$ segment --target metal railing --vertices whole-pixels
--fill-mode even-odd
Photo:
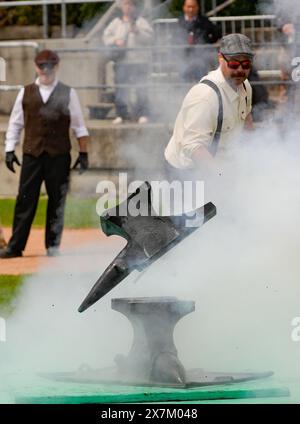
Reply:
[[[156,77],[160,77],[169,84],[180,85],[185,85],[178,78],[178,66],[181,57],[184,60],[186,48],[195,50],[195,56],[201,57],[206,56],[206,62],[211,69],[215,69],[218,63],[217,56],[219,45],[204,44],[191,46],[181,45],[158,45],[145,47],[125,48],[128,52],[132,51],[136,53],[140,52],[143,56],[146,54],[149,67],[149,74],[151,77],[151,86],[158,86],[166,84],[164,83],[156,82]],[[262,63],[258,60],[258,71],[266,78],[273,78],[275,84],[280,82],[278,78],[280,66],[278,58],[278,55],[274,55],[274,61],[269,60]],[[100,57],[105,58],[109,57],[109,52],[116,49],[109,47],[99,46],[101,47],[73,49],[75,48],[64,48],[55,50],[61,55],[84,53],[94,53]],[[278,51],[287,46],[282,43],[266,43],[259,45],[264,59],[267,55],[273,53],[274,48]],[[83,89],[110,88],[115,87],[115,85],[109,85],[104,83],[86,86],[79,85],[73,88]],[[136,84],[124,84],[120,86],[131,86]],[[157,81],[161,80],[157,78]]]
[[[222,35],[239,32],[243,34],[247,35],[251,37],[252,41],[257,41],[256,33],[259,29],[261,37],[260,41],[265,43],[265,35],[266,29],[270,30],[270,42],[274,41],[274,35],[276,32],[276,24],[275,22],[277,18],[276,15],[251,15],[247,16],[236,16],[226,17],[211,17],[210,19],[212,22],[221,24]],[[250,34],[246,32],[249,30]]]
[[[37,49],[39,48],[39,44],[37,42],[31,41],[0,41],[0,47],[21,47],[19,46],[26,47],[31,47],[35,49]]]
[[[43,13],[43,37],[48,38],[49,30],[49,26],[48,5],[61,5],[61,35],[64,39],[67,34],[67,4],[92,3],[96,3],[113,2],[116,0],[28,0],[22,0],[18,1],[8,1],[0,2],[0,8],[4,8],[26,6],[41,6]]]
[[[257,34],[259,31],[260,37],[260,42],[265,42],[266,38],[265,34],[267,29],[269,33],[269,41],[274,42],[276,38],[276,15],[249,15],[244,16],[214,17],[209,18],[211,21],[221,26],[222,37],[227,34],[239,32],[251,37],[252,41],[257,41]],[[153,21],[153,26],[155,30],[156,38],[160,42],[171,44],[173,39],[173,35],[178,22],[178,18],[169,18],[165,19],[157,19]]]
[[[48,6],[53,5],[61,5],[61,35],[64,39],[67,34],[67,5],[70,4],[93,3],[114,3],[116,0],[21,0],[19,1],[0,1],[0,8],[5,8],[27,6],[41,6],[43,13],[43,37],[48,39],[49,29],[49,25]],[[250,28],[251,34],[254,41],[255,37],[255,32],[256,28],[264,28],[267,22],[268,27],[271,27],[276,18],[276,15],[256,15],[252,16],[239,16],[221,17],[211,16],[210,21],[221,24],[222,36],[229,32],[238,32],[245,33],[246,28]],[[155,27],[161,26],[166,38],[171,37],[168,33],[178,20],[174,17],[169,19],[157,19],[153,21],[154,28]],[[217,6],[213,10],[209,12],[209,16],[215,13],[224,5]],[[225,3],[231,4],[234,0],[229,0]],[[228,31],[228,26],[230,27]]]
[[[211,17],[209,16],[214,16],[218,13],[232,4],[237,0],[227,0],[222,3],[223,4],[218,5],[216,4],[216,0],[213,4],[213,8],[210,12],[206,13],[206,16]],[[201,8],[203,14],[205,13],[204,10],[204,8]],[[204,1],[203,3],[205,3]]]
[[[186,49],[195,50],[195,57],[205,57],[205,62],[211,70],[217,67],[217,59],[218,45],[205,44],[207,45],[200,45],[189,46],[181,45],[158,45],[146,47],[132,48],[125,48],[128,52],[132,51],[136,53],[140,52],[149,65],[149,72],[150,78],[148,83],[149,88],[168,86],[172,85],[176,86],[189,85],[180,81],[180,63],[183,63]],[[110,47],[101,46],[92,48],[68,48],[56,49],[56,52],[61,56],[62,60],[72,60],[72,58],[65,55],[74,55],[91,53],[95,53],[95,58],[99,58],[107,62],[109,56],[109,52],[116,50]],[[272,63],[271,59],[263,64],[258,63],[258,69],[264,77],[270,78],[273,80],[266,83],[270,84],[275,84],[284,83],[278,79],[280,66],[278,60],[278,55],[275,55]],[[116,84],[101,84],[77,85],[72,84],[73,87],[80,90],[110,89],[116,87]],[[266,43],[259,46],[265,58],[269,53],[271,54],[274,48],[278,50],[286,46],[281,43]],[[38,48],[38,43],[26,42],[0,42],[0,47],[14,47],[25,46],[34,48],[36,51]],[[21,85],[11,85],[11,86],[0,84],[0,91],[15,91],[21,88]],[[120,84],[125,87],[136,86],[136,84]],[[253,84],[262,84],[260,82]]]
[[[76,79],[72,81],[64,80],[63,81],[82,93],[83,91],[85,100],[84,109],[89,115],[90,119],[110,119],[114,114],[114,94],[118,88],[125,88],[134,95],[138,89],[146,90],[148,94],[150,106],[154,111],[159,109],[165,120],[169,122],[174,117],[170,115],[172,110],[179,108],[184,96],[193,83],[183,81],[183,76],[176,60],[180,51],[185,49],[191,46],[164,46],[157,46],[138,48],[131,48],[127,50],[134,50],[148,53],[150,57],[149,64],[149,72],[144,81],[123,83],[121,84],[110,78],[110,81],[104,81],[101,83],[94,82],[90,83],[82,78],[78,83]],[[97,47],[99,48],[61,49],[56,50],[59,54],[62,62],[75,60],[77,64],[79,54],[95,53],[90,57],[94,60],[100,58],[103,60],[111,49],[107,47]],[[283,81],[280,78],[280,73],[278,64],[276,69],[263,69],[265,79],[262,81],[251,81],[251,86],[257,86],[264,85],[277,93],[279,86],[287,85],[300,88],[300,84],[291,80]],[[215,69],[217,65],[217,45],[202,45],[192,47],[195,49],[207,50],[211,55],[212,60],[216,60],[214,64],[210,63],[210,68]],[[11,92],[19,90],[21,85],[9,86],[0,85],[0,90]],[[166,51],[169,51],[170,58],[174,63],[167,63]],[[172,108],[166,102],[172,92]],[[267,49],[271,47],[270,42],[261,47]],[[88,94],[93,91],[92,97]],[[97,65],[93,69],[99,69]],[[284,46],[278,44],[278,47]]]

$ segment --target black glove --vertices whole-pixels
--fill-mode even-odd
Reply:
[[[79,174],[81,174],[88,169],[89,164],[88,161],[88,153],[84,152],[79,152],[78,158],[77,159],[72,169],[76,169],[80,164],[80,167]]]
[[[15,173],[14,166],[14,162],[19,166],[21,166],[21,164],[18,159],[14,152],[15,151],[9,151],[11,152],[6,152],[6,156],[5,160],[7,168],[14,173]]]

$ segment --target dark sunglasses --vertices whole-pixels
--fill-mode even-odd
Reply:
[[[236,60],[232,60],[228,59],[222,54],[222,56],[227,63],[227,66],[231,69],[237,70],[240,66],[241,66],[243,70],[247,70],[251,69],[252,65],[252,61],[248,59],[241,61]]]
[[[54,69],[55,66],[56,65],[50,62],[44,62],[46,63],[42,63],[38,64],[38,68],[42,70],[46,70],[46,69],[50,70]]]

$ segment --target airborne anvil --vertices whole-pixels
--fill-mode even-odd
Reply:
[[[200,227],[211,218],[216,215],[216,208],[212,203],[208,203],[202,207],[190,213],[176,216],[161,216],[157,215],[152,205],[151,188],[149,183],[145,182],[134,193],[129,196],[127,200],[114,208],[108,210],[101,217],[101,226],[103,231],[107,236],[114,235],[118,235],[126,239],[128,242],[126,246],[113,261],[104,272],[95,284],[79,308],[79,312],[83,312],[92,305],[99,300],[123,280],[134,270],[141,271],[163,255]],[[129,207],[130,203],[136,196],[140,199],[145,199],[147,211],[146,216],[139,215],[134,217],[130,215]],[[188,224],[192,222],[192,226]]]

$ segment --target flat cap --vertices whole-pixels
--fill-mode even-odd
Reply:
[[[40,51],[36,56],[35,59],[35,63],[38,65],[44,63],[51,63],[54,65],[58,64],[59,62],[59,57],[54,51],[45,49],[45,50]]]
[[[237,33],[235,34],[230,34],[222,37],[220,44],[220,53],[230,56],[237,55],[245,55],[253,57],[254,55],[252,44],[251,40],[246,36],[242,34]]]

